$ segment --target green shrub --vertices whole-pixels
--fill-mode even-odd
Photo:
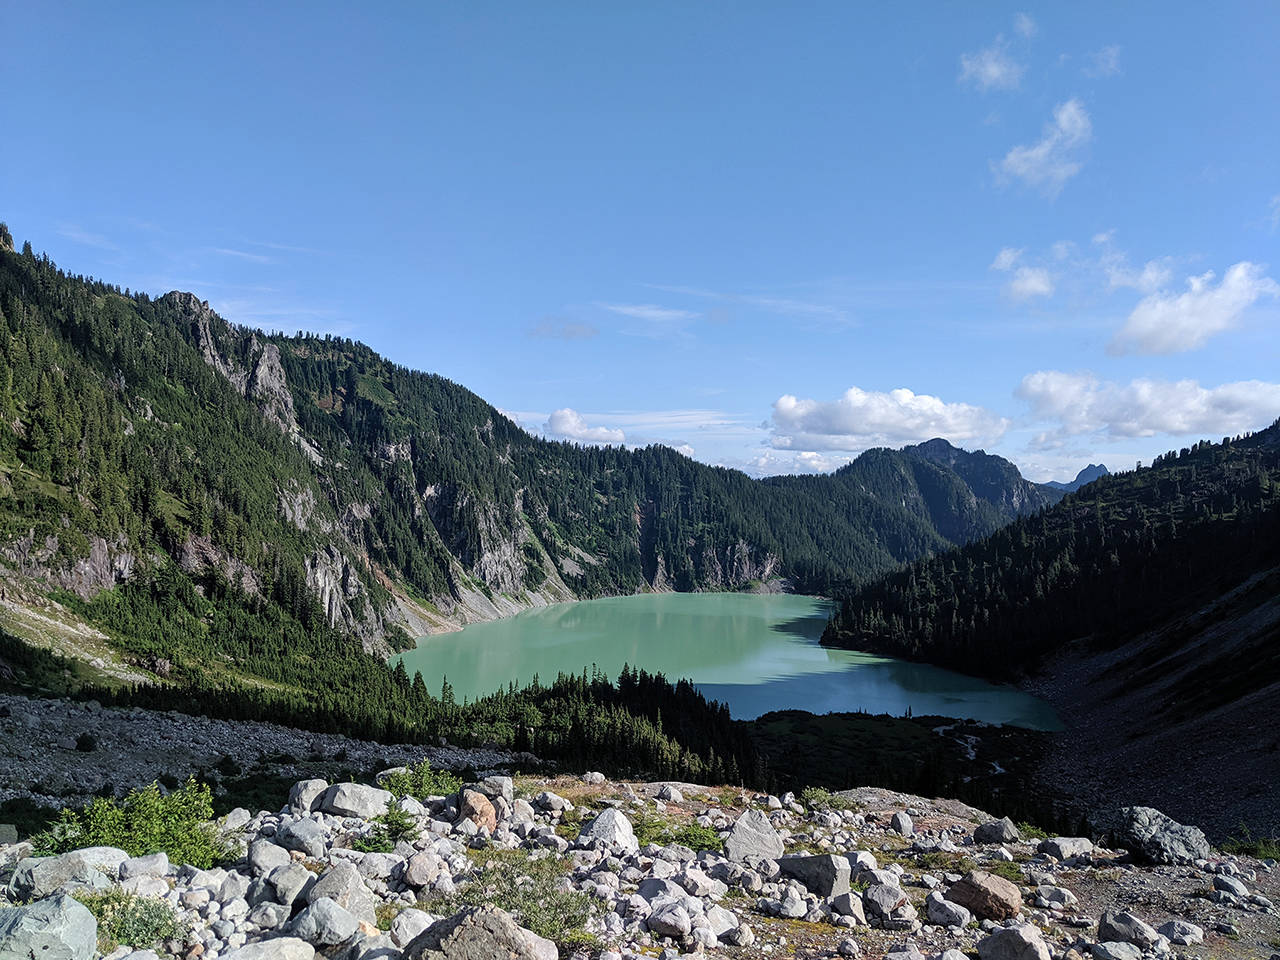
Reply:
[[[388,807],[387,811],[373,819],[374,829],[368,834],[356,837],[351,844],[351,848],[363,852],[392,852],[397,842],[402,840],[411,841],[417,833],[417,824],[413,817],[395,805]]]
[[[397,770],[384,777],[380,785],[391,793],[398,799],[408,796],[423,802],[428,798],[434,796],[447,796],[458,791],[462,785],[462,781],[449,771],[433,770],[428,760],[424,759],[418,763],[408,766],[402,770]]]
[[[512,914],[521,924],[540,936],[550,939],[569,952],[576,947],[596,945],[595,938],[585,932],[584,925],[592,913],[592,898],[581,891],[558,889],[558,885],[570,869],[569,864],[554,857],[531,859],[525,851],[488,849],[468,852],[478,867],[477,876],[462,885],[456,894],[427,900],[428,908],[437,913],[453,912],[464,907],[492,904]]]
[[[112,890],[102,893],[77,893],[73,894],[93,915],[98,923],[98,948],[101,953],[109,953],[122,943],[137,949],[147,949],[167,940],[184,938],[187,932],[169,905],[161,899],[140,897],[120,890]]]
[[[1049,838],[1049,834],[1040,828],[1028,822],[1018,822],[1016,826],[1021,836],[1025,840],[1040,840]]]
[[[156,783],[131,792],[123,801],[102,797],[96,798],[81,810],[63,809],[58,819],[50,828],[30,838],[38,855],[52,855],[90,846],[115,846],[136,857],[164,850],[173,862],[206,869],[227,856],[227,852],[218,839],[211,821],[213,817],[211,792],[208,786],[189,779],[181,789],[164,796]]]
[[[679,829],[671,833],[671,841],[690,848],[696,851],[718,851],[722,849],[723,842],[717,831],[712,828],[693,823]]]
[[[836,799],[830,791],[823,788],[810,786],[805,788],[799,795],[800,801],[807,807],[818,810],[827,810],[836,805]]]

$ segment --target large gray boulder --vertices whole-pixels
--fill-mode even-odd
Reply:
[[[278,868],[289,864],[292,860],[289,851],[270,840],[255,840],[250,844],[248,855],[248,862],[251,873],[255,876],[263,876]]]
[[[783,840],[764,813],[757,810],[748,810],[737,819],[725,841],[726,856],[731,860],[741,861],[748,858],[775,859],[781,856],[784,851]]]
[[[351,817],[369,820],[386,812],[388,806],[394,798],[389,791],[361,784],[347,782],[332,785],[325,792],[319,802],[319,810],[338,816]]]
[[[287,849],[301,852],[311,859],[320,861],[325,855],[327,832],[321,824],[308,818],[289,822],[279,829],[274,838],[276,843]]]
[[[959,904],[945,899],[940,892],[935,890],[930,893],[926,900],[926,914],[930,922],[944,926],[954,926],[965,927],[972,919],[972,914],[969,909]]]
[[[1131,806],[1119,810],[1119,822],[1113,832],[1113,841],[1115,845],[1130,851],[1138,860],[1158,864],[1185,864],[1210,857],[1211,849],[1206,837],[1199,828],[1181,824],[1157,810],[1149,807]]]
[[[1052,955],[1049,947],[1044,941],[1040,930],[1032,924],[1026,923],[996,930],[989,936],[978,942],[977,947],[980,960],[1051,960]]]
[[[322,798],[329,787],[328,782],[322,779],[309,779],[294,783],[289,792],[288,801],[290,812],[297,816],[305,816],[317,809]]]
[[[1094,848],[1092,841],[1087,838],[1054,837],[1040,841],[1037,847],[1038,852],[1047,854],[1061,861],[1091,854]]]
[[[341,943],[353,935],[359,927],[360,921],[348,910],[326,897],[315,900],[295,918],[289,929],[294,935],[310,943],[323,946],[331,946]]]
[[[466,909],[455,915],[438,921],[412,940],[404,949],[403,960],[558,960],[558,950],[553,943],[519,926],[509,914],[493,906],[480,906]]]
[[[247,944],[222,955],[222,960],[313,960],[315,953],[314,947],[300,939],[292,937],[276,937]]]
[[[307,899],[313,904],[321,899],[329,898],[359,919],[376,925],[377,899],[366,886],[356,867],[349,862],[341,861],[331,866],[315,883],[307,894]]]
[[[1010,818],[1006,816],[999,820],[990,821],[980,825],[974,830],[974,839],[977,844],[1000,844],[1016,842],[1021,839],[1019,830]]]
[[[638,850],[638,843],[629,819],[620,811],[614,808],[607,808],[581,830],[578,841],[584,844],[597,840],[602,840],[611,845],[630,851]]]
[[[946,899],[966,908],[981,919],[1003,920],[1018,916],[1023,904],[1020,888],[1012,882],[1002,877],[981,871],[972,871],[951,886],[946,894]]]
[[[1127,911],[1120,912],[1105,912],[1099,921],[1098,928],[1098,940],[1104,942],[1123,942],[1133,944],[1145,950],[1155,945],[1160,936],[1154,928],[1135,915]]]
[[[87,909],[69,896],[59,895],[24,906],[0,908],[0,960],[92,960],[97,948],[97,921]]]
[[[117,851],[120,858],[99,856],[102,850],[111,848],[89,848],[70,852],[54,857],[26,858],[19,862],[8,885],[9,898],[16,901],[38,900],[62,892],[78,889],[105,890],[111,887],[119,872],[120,864],[129,858],[125,851]]]
[[[830,855],[815,855],[813,856],[791,856],[779,858],[777,862],[783,874],[798,879],[810,892],[825,899],[850,892],[850,865],[847,858]]]

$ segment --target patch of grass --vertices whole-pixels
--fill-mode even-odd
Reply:
[[[799,795],[800,801],[807,807],[818,810],[830,810],[836,805],[836,797],[828,790],[820,787],[808,786]]]
[[[100,893],[77,892],[72,895],[86,907],[98,922],[98,948],[101,953],[109,953],[123,943],[137,949],[147,949],[167,940],[185,938],[187,931],[170,906],[164,900],[140,897],[117,889]]]
[[[390,792],[398,799],[405,797],[412,797],[423,803],[431,796],[447,796],[458,791],[462,785],[461,779],[448,771],[433,770],[428,760],[424,759],[418,763],[388,774],[379,785]]]
[[[1280,859],[1280,837],[1263,838],[1255,838],[1247,824],[1241,823],[1234,834],[1221,844],[1221,850],[1225,853],[1250,856],[1260,859]]]
[[[492,904],[512,914],[520,923],[540,936],[550,939],[567,952],[581,946],[594,947],[597,941],[584,928],[593,911],[593,898],[579,891],[558,889],[558,884],[569,871],[569,864],[554,857],[530,858],[525,851],[488,848],[483,850],[469,850],[468,855],[476,865],[476,876],[462,885],[455,894],[445,897],[436,895],[424,901],[434,912],[447,914],[466,907]]]
[[[1016,863],[1007,861],[993,861],[984,865],[982,869],[991,874],[1002,877],[1012,882],[1020,884],[1024,882],[1025,878],[1022,870]]]
[[[1038,827],[1028,822],[1023,821],[1015,824],[1023,840],[1041,840],[1049,838],[1049,834]]]
[[[723,841],[715,829],[692,823],[674,831],[671,835],[671,842],[691,848],[696,852],[703,851],[720,851],[723,846]]]
[[[403,904],[387,902],[380,902],[375,909],[376,924],[379,930],[386,932],[390,930],[392,923],[397,915],[405,908]]]
[[[115,846],[136,857],[164,850],[175,864],[190,864],[205,870],[230,854],[217,837],[213,824],[212,796],[209,786],[190,779],[180,790],[164,795],[155,782],[144,788],[131,791],[123,801],[105,797],[96,798],[80,811],[64,808],[54,824],[30,839],[38,855],[58,854],[89,846]]]

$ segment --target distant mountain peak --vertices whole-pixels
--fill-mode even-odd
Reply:
[[[1090,463],[1078,472],[1074,480],[1069,482],[1049,481],[1042,485],[1067,492],[1073,492],[1085,485],[1103,476],[1107,476],[1111,473],[1104,464],[1094,464]]]

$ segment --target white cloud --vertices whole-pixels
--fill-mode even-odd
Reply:
[[[948,403],[935,396],[915,394],[905,387],[886,392],[866,391],[853,386],[835,401],[823,402],[784,395],[774,403],[771,444],[775,448],[810,452],[823,451],[858,451],[877,446],[916,442],[940,436],[957,443],[981,445],[998,439],[1009,428],[1007,420],[983,408],[964,403]]]
[[[1047,269],[1023,265],[1013,269],[1021,259],[1024,251],[1017,248],[1005,247],[1000,250],[991,264],[990,269],[1006,272],[1013,270],[1013,275],[1006,287],[1006,293],[1015,300],[1025,300],[1040,296],[1051,296],[1055,289],[1053,278]]]
[[[1083,163],[1078,157],[1078,151],[1091,141],[1092,134],[1091,119],[1079,99],[1072,99],[1056,106],[1052,121],[1045,126],[1041,139],[1034,144],[1016,146],[1007,153],[997,168],[1000,173],[1020,179],[1032,186],[1038,187],[1051,196],[1058,194],[1066,182],[1081,170]]]
[[[1172,354],[1198,348],[1213,336],[1234,326],[1242,314],[1261,297],[1280,295],[1280,285],[1265,275],[1261,266],[1247,261],[1243,261],[1230,267],[1218,285],[1213,285],[1214,273],[1210,271],[1187,279],[1188,291],[1177,295],[1160,291],[1152,292],[1134,308],[1123,328],[1112,341],[1109,349],[1114,353]]]
[[[1099,434],[1113,438],[1133,438],[1159,435],[1217,437],[1265,427],[1280,414],[1280,384],[1244,380],[1207,389],[1194,380],[1168,381],[1138,378],[1126,384],[1100,380],[1090,372],[1039,371],[1024,377],[1015,394],[1031,405],[1033,417],[1057,424],[1036,438],[1036,447],[1051,448],[1073,435]]]
[[[1007,287],[1008,295],[1017,300],[1024,300],[1036,297],[1044,297],[1051,296],[1055,288],[1053,280],[1047,269],[1023,266],[1017,269]]]
[[[674,447],[675,450],[687,457],[693,458],[695,450],[690,444],[681,444]]]
[[[1122,252],[1110,248],[1111,233],[1095,238],[1095,242],[1108,247],[1098,262],[1107,276],[1109,290],[1125,287],[1136,289],[1145,294],[1149,294],[1166,287],[1172,279],[1172,259],[1168,257],[1150,260],[1139,270],[1130,267],[1126,255]]]
[[[559,321],[552,318],[548,318],[529,330],[529,336],[544,339],[558,339],[573,340],[594,338],[599,332],[597,328],[591,324]]]
[[[544,430],[551,435],[583,443],[621,444],[625,442],[625,433],[620,429],[613,429],[602,426],[589,426],[581,414],[570,408],[561,408],[551,413],[544,426]]]
[[[655,323],[669,323],[696,319],[700,314],[696,312],[682,309],[664,307],[651,304],[627,304],[599,303],[598,305],[609,311],[625,316]]]
[[[1019,248],[1004,247],[997,254],[990,266],[990,269],[1002,271],[1008,271],[1016,264],[1021,257],[1024,251]]]
[[[970,83],[982,91],[1015,89],[1019,86],[1025,67],[1010,56],[1003,36],[997,36],[992,44],[973,53],[962,54],[960,58],[961,70],[959,79],[963,83]]]
[[[1119,57],[1121,49],[1118,45],[1108,45],[1091,54],[1088,59],[1088,63],[1083,70],[1086,75],[1095,78],[1099,78],[1117,75],[1121,72],[1119,61]]]
[[[1014,22],[1014,26],[1017,33],[1021,36],[1028,39],[1034,37],[1038,30],[1037,25],[1031,16],[1024,12],[1020,12],[1015,15]]]

